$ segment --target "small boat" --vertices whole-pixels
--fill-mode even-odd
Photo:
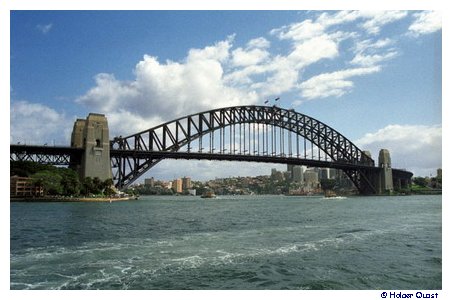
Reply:
[[[333,198],[337,197],[337,195],[334,191],[328,190],[326,190],[324,194],[324,197],[327,198]]]
[[[204,193],[201,196],[201,198],[216,198],[216,197],[215,193],[211,191],[208,191]]]

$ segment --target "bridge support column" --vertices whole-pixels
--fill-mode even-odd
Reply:
[[[380,175],[378,179],[378,184],[376,185],[378,189],[378,193],[381,194],[392,193],[394,189],[393,182],[390,153],[387,149],[381,149],[379,153],[379,159]]]
[[[104,114],[100,114],[90,113],[86,119],[78,119],[74,124],[71,140],[71,146],[85,149],[81,160],[81,164],[76,166],[75,167],[81,178],[89,177],[93,178],[97,177],[102,180],[112,178],[110,155],[110,148],[108,122]]]

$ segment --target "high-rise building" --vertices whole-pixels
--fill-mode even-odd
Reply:
[[[318,174],[319,180],[326,179],[330,178],[328,176],[328,169],[326,168],[321,168],[320,170],[319,168]]]
[[[293,182],[300,183],[302,183],[304,178],[303,177],[303,170],[302,166],[294,166],[292,170],[293,174],[292,176]]]
[[[283,172],[284,179],[289,182],[291,181],[292,173],[289,171],[285,171],[287,172]]]
[[[309,188],[313,188],[313,189],[317,188],[319,184],[318,173],[317,171],[312,169],[309,169],[304,172],[304,177],[305,185]]]
[[[271,171],[271,176],[277,175],[275,174],[278,172],[276,168],[272,168]]]
[[[144,180],[144,184],[147,186],[154,187],[154,179],[152,176],[151,178],[147,178]]]
[[[271,171],[271,179],[274,181],[282,181],[284,180],[284,176],[282,172],[281,171],[277,171],[276,167],[275,169],[274,167]]]
[[[295,166],[296,165],[292,165],[288,164],[287,167],[287,172],[290,172],[291,174],[291,178],[293,181],[293,173],[294,175],[293,169]]]
[[[338,177],[338,170],[336,169],[329,169],[329,178],[332,179],[337,179]]]
[[[191,179],[190,177],[183,177],[182,180],[182,190],[184,190],[184,191],[192,188]]]
[[[442,168],[438,168],[437,171],[437,178],[441,178],[442,180]]]
[[[174,179],[172,183],[172,188],[175,193],[182,193],[183,189],[182,188],[182,179],[178,178],[179,179]]]

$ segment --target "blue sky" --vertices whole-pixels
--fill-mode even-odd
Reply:
[[[338,130],[363,149],[370,149],[375,158],[382,147],[391,151],[394,167],[410,169],[418,176],[433,175],[442,164],[442,85],[442,28],[441,15],[433,11],[12,11],[10,15],[10,143],[41,144],[45,143],[68,144],[74,119],[86,117],[89,112],[105,113],[109,120],[111,136],[131,134],[187,114],[224,106],[252,104],[263,104],[266,99],[280,97],[282,105],[318,119]],[[238,175],[269,174],[272,164],[242,164],[195,161],[164,161],[148,175],[164,179],[186,175],[198,179]]]

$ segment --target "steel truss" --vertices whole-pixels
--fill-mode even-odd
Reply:
[[[126,137],[116,137],[111,143],[111,157],[114,180],[119,188],[125,188],[164,158],[202,159],[196,153],[207,159],[261,161],[299,164],[314,166],[323,160],[329,167],[343,169],[361,193],[376,193],[371,177],[375,172],[375,162],[343,135],[329,126],[304,114],[274,106],[238,106],[211,110],[183,117]]]
[[[81,156],[83,152],[83,149],[74,148],[68,147],[51,147],[43,146],[21,145],[10,145],[10,161],[31,161],[43,164],[58,165],[70,165],[75,163],[81,160]]]

